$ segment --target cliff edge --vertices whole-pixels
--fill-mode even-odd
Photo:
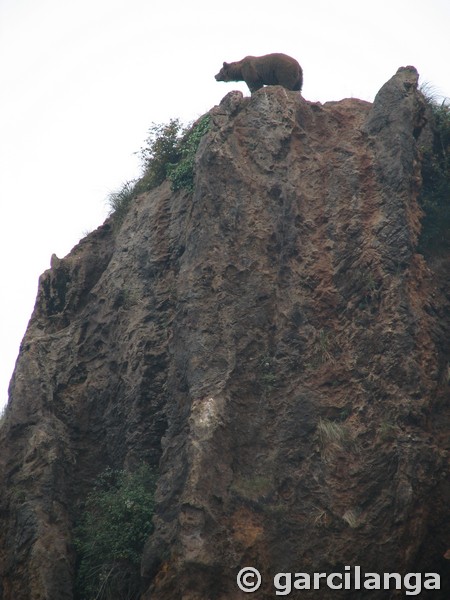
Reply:
[[[154,528],[142,555],[142,600],[235,600],[247,597],[235,583],[241,567],[256,566],[263,577],[258,599],[274,598],[273,577],[278,572],[331,572],[354,564],[369,572],[435,572],[441,574],[441,589],[429,593],[433,600],[447,600],[450,587],[450,563],[443,556],[450,547],[448,463],[450,411],[448,402],[449,326],[448,256],[434,269],[417,250],[422,213],[417,201],[421,185],[421,152],[429,142],[425,101],[417,88],[418,74],[413,67],[402,68],[382,87],[373,104],[352,98],[319,105],[277,86],[264,88],[247,98],[233,91],[210,111],[211,125],[197,152],[194,193],[172,192],[168,183],[135,199],[119,231],[110,218],[41,276],[35,308],[22,344],[10,390],[10,401],[0,431],[0,599],[5,600],[73,600],[76,563],[72,528],[94,479],[107,467],[131,469],[145,461],[158,472]],[[293,590],[291,597],[332,599],[335,590]],[[372,589],[372,600],[397,596]],[[365,598],[352,590],[340,592],[342,598]]]

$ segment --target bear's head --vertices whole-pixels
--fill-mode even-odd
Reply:
[[[233,80],[231,70],[230,71],[231,64],[226,62],[223,62],[223,66],[219,73],[215,75],[216,82],[217,81],[228,82]]]

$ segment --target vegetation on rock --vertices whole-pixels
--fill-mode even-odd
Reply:
[[[172,183],[172,190],[186,189],[192,192],[194,188],[195,156],[201,140],[209,129],[210,123],[210,119],[208,114],[206,114],[190,127],[184,130],[183,134],[178,144],[178,148],[180,155],[180,159],[177,163],[168,165],[168,176]]]
[[[143,166],[143,177],[139,180],[138,185],[139,191],[144,191],[152,189],[158,186],[167,178],[169,167],[178,163],[181,159],[180,140],[184,131],[180,120],[178,119],[172,119],[166,124],[153,124],[149,131],[145,146],[140,151],[140,156]]]
[[[194,190],[195,156],[202,137],[209,131],[210,119],[208,113],[190,125],[184,128],[179,119],[171,119],[167,124],[153,124],[149,131],[145,147],[140,150],[140,155],[143,166],[143,176],[136,181],[126,182],[119,191],[111,193],[108,198],[110,208],[116,219],[121,223],[128,210],[132,200],[140,193],[156,188],[168,178],[171,182],[172,191],[184,189],[190,192]]]
[[[429,150],[424,151],[422,165],[422,188],[419,200],[425,214],[422,223],[421,249],[425,252],[449,249],[450,243],[450,105],[445,103],[438,104],[428,97],[428,101],[433,119],[432,127],[433,131],[433,144]]]
[[[121,189],[108,195],[108,202],[110,209],[110,213],[114,215],[116,220],[119,224],[122,223],[127,213],[131,203],[136,194],[135,192],[136,182],[132,181],[129,181],[124,183]]]
[[[132,600],[139,597],[140,589],[140,563],[143,546],[153,527],[155,476],[147,466],[142,466],[134,473],[108,469],[99,477],[87,498],[83,514],[75,531],[75,546],[78,554],[77,591],[79,600]]]

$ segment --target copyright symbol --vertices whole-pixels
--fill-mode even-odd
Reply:
[[[261,576],[258,570],[251,567],[247,567],[240,570],[237,576],[237,585],[243,592],[250,593],[258,590],[261,584]]]

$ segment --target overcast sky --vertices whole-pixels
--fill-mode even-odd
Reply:
[[[446,0],[379,0],[370,3],[363,0],[315,0],[307,3],[300,0],[226,0],[219,3],[209,0],[0,0],[0,180],[2,234],[0,238],[1,283],[0,304],[0,408],[7,400],[7,389],[21,341],[34,305],[39,275],[48,268],[52,252],[63,258],[86,232],[100,226],[107,214],[106,196],[140,174],[137,152],[143,144],[152,123],[163,123],[175,116],[188,123],[216,105],[226,93],[236,88],[248,93],[245,84],[218,83],[213,79],[224,61],[238,60],[247,55],[282,51],[298,59],[304,70],[303,96],[308,100],[324,102],[352,96],[371,101],[380,87],[402,66],[416,65],[422,81],[431,83],[439,95],[450,96],[450,2]]]

